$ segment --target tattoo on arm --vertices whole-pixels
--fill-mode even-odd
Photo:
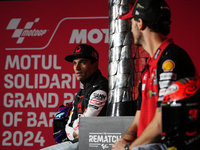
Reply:
[[[131,130],[127,130],[125,134],[132,136],[132,137],[137,138],[137,133]]]

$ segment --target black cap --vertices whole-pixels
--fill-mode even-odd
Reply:
[[[124,15],[119,16],[119,19],[125,19],[134,18],[138,19],[141,18],[141,19],[150,23],[158,23],[158,22],[162,17],[162,21],[166,24],[170,24],[171,23],[170,18],[171,20],[171,12],[169,7],[167,3],[163,0],[136,0],[134,4],[134,5],[129,13]]]
[[[67,55],[65,58],[66,61],[73,62],[74,59],[79,58],[86,58],[91,60],[98,61],[99,57],[99,55],[97,51],[90,45],[85,44],[81,44],[77,46],[76,47],[74,50],[74,54],[70,55]]]

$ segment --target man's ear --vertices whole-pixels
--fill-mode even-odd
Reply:
[[[94,70],[95,72],[98,68],[99,62],[97,61],[93,64],[95,65]]]
[[[138,20],[138,29],[140,30],[144,30],[146,27],[142,19],[140,17]]]

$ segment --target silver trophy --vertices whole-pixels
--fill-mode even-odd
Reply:
[[[120,20],[118,16],[125,14],[129,12],[132,5],[134,4],[135,0],[109,0],[109,62],[108,69],[109,82],[108,105],[107,116],[134,116],[135,108],[135,103],[132,98],[132,89],[134,81],[133,80],[134,72],[133,58],[132,54],[133,50],[132,42],[133,40],[130,23],[130,19]]]

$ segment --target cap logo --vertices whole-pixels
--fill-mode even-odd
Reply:
[[[192,117],[192,119],[193,117],[196,121],[198,113],[198,109],[192,109],[188,111],[190,112],[189,113]]]
[[[140,8],[144,9],[144,7],[138,3],[137,4],[136,8]]]
[[[79,47],[78,45],[75,50],[75,53],[80,53],[81,49],[80,45]]]
[[[170,10],[170,8],[166,6],[161,6],[161,9],[166,9]]]
[[[91,55],[95,58],[98,59],[97,57],[97,53],[93,52],[92,53]]]
[[[135,15],[139,15],[139,13],[136,9],[135,14]]]
[[[188,136],[192,136],[196,134],[197,134],[197,129],[195,128],[196,129],[192,132],[190,132],[186,131],[186,135]]]

